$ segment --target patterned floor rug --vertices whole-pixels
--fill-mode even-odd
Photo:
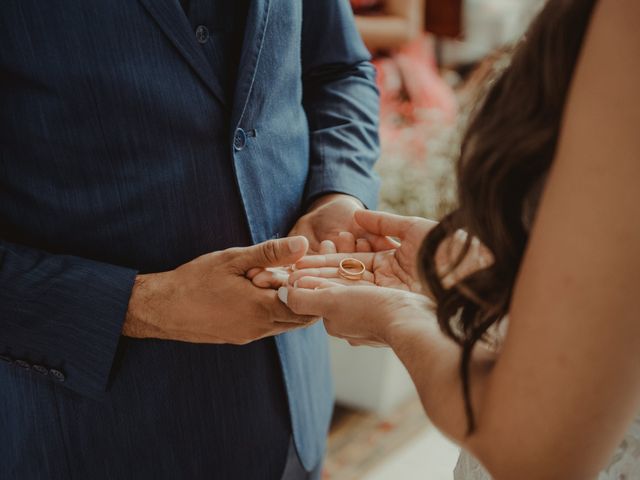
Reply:
[[[421,405],[417,398],[413,398],[408,402],[402,405],[388,415],[382,416],[338,406],[335,411],[329,438],[328,453],[323,474],[323,480],[360,480],[370,471],[421,432],[425,430],[429,425]]]

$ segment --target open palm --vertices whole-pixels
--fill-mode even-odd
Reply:
[[[394,237],[400,240],[394,248],[374,252],[342,253],[308,256],[296,263],[296,271],[290,276],[290,281],[294,282],[305,276],[327,278],[343,283],[338,274],[338,267],[341,260],[348,257],[357,259],[363,262],[367,270],[361,282],[344,281],[350,284],[374,284],[378,286],[399,289],[426,294],[424,287],[420,279],[417,256],[426,235],[437,223],[418,217],[404,217],[383,212],[359,211],[356,215],[356,221],[367,234],[367,238],[373,247],[381,244],[388,245],[388,237]]]

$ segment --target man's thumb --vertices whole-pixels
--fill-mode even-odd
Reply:
[[[287,266],[293,264],[302,258],[307,252],[309,245],[308,240],[302,236],[295,236],[274,240],[270,240],[248,248],[241,261],[244,267],[248,269],[255,267],[260,267],[264,268],[271,267]]]

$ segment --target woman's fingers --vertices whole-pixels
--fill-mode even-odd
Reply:
[[[355,220],[363,229],[369,233],[368,239],[373,242],[372,237],[377,243],[394,242],[389,238],[382,240],[386,237],[395,237],[401,240],[405,239],[409,232],[417,233],[422,236],[427,234],[430,230],[436,226],[438,222],[419,217],[408,217],[382,212],[363,211],[355,211]],[[373,249],[376,250],[375,244]]]
[[[374,283],[364,280],[349,280],[342,278],[328,278],[308,276],[303,276],[294,281],[293,287],[297,288],[307,288],[311,289],[318,288],[328,288],[338,286],[358,287],[365,286],[375,286]]]
[[[269,273],[264,270],[250,277],[250,279],[254,285],[260,288],[270,288],[273,282],[271,281],[273,276]]]
[[[260,273],[264,271],[264,269],[259,267],[258,267],[250,269],[246,274],[246,276],[249,280],[253,280],[254,277]]]
[[[309,276],[310,277],[303,277],[296,281],[294,287],[297,288],[314,289],[329,288],[339,286],[341,286],[341,284],[335,281],[329,279]]]
[[[344,338],[352,347],[356,347],[365,346],[376,348],[384,348],[389,346],[384,343],[378,341],[366,340],[354,338]]]
[[[376,286],[352,288],[336,285],[334,280],[322,278],[308,278],[299,281],[298,285],[304,284],[306,288],[288,286],[278,289],[278,298],[288,306],[291,311],[300,316],[323,317],[328,334],[357,344],[382,345],[396,320],[403,321],[418,321],[426,311],[425,296]]]
[[[293,285],[297,281],[306,276],[321,278],[325,278],[332,279],[338,277],[338,269],[335,267],[320,267],[316,268],[306,268],[302,269],[296,268],[296,270],[289,275],[288,284]]]
[[[367,241],[371,247],[372,251],[376,252],[394,249],[400,248],[401,243],[389,237],[376,235],[372,234],[365,234]]]
[[[355,212],[355,220],[363,229],[372,234],[380,236],[390,236],[402,239],[407,229],[415,222],[415,218],[411,217],[406,217],[385,212],[365,210],[360,210]]]
[[[333,267],[338,267],[342,260],[348,258],[354,258],[364,263],[366,270],[372,270],[375,254],[371,253],[351,253],[347,254],[343,253],[334,254],[318,255],[312,255],[304,257],[294,265],[296,270],[310,268]]]
[[[320,267],[318,268],[307,268],[303,269],[297,268],[294,272],[289,275],[288,283],[292,285],[304,277],[310,277],[325,278],[340,281],[340,283],[347,285],[354,285],[360,282],[343,279],[340,275],[337,267]],[[375,279],[374,274],[369,271],[365,271],[360,280],[368,284],[373,284]],[[341,281],[346,280],[346,282]]]
[[[288,287],[281,287],[278,291],[278,298],[290,308],[290,310],[299,315],[307,315],[323,317],[329,316],[335,307],[335,305],[338,293],[345,287],[336,286],[332,288],[306,289],[308,288],[294,288],[290,286]]]
[[[250,279],[256,287],[276,289],[281,286],[286,285],[289,277],[289,272],[284,269],[260,269],[260,271],[254,274]],[[249,276],[248,272],[247,276]]]

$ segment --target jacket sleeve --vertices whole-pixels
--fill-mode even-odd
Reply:
[[[319,196],[331,192],[346,193],[359,198],[368,208],[376,208],[379,182],[373,168],[379,154],[378,119],[379,107],[379,96],[375,81],[375,70],[370,61],[370,56],[357,30],[349,2],[345,0],[304,0],[302,38],[303,100],[310,130],[310,172],[306,190],[306,200],[308,204]]]
[[[7,362],[9,368],[15,368],[25,375],[43,376],[53,382],[58,382],[83,395],[99,398],[106,389],[137,271],[72,256],[54,255],[0,240],[0,367]]]

